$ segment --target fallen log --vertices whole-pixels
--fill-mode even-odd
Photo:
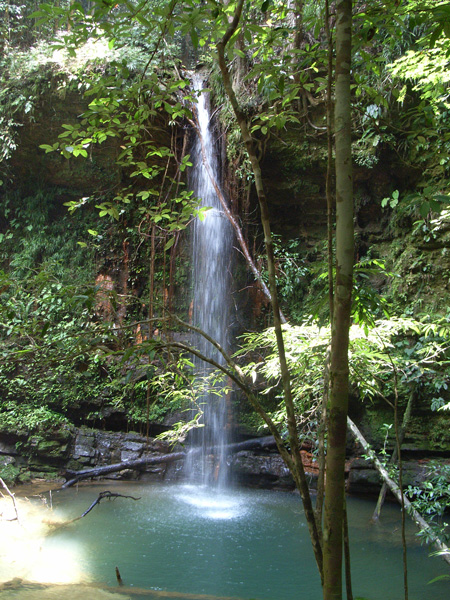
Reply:
[[[231,453],[248,450],[262,450],[270,448],[275,448],[276,444],[275,440],[273,436],[266,436],[264,437],[254,438],[239,442],[229,444],[224,448]],[[218,448],[216,447],[212,447],[211,450],[212,454]]]
[[[429,525],[412,505],[410,501],[406,498],[395,481],[391,479],[387,471],[381,463],[372,449],[358,428],[348,416],[347,418],[347,425],[355,437],[359,442],[381,476],[391,491],[400,503],[402,503],[402,495],[405,508],[418,527],[423,531],[425,531],[427,536],[433,543],[438,550],[444,561],[450,565],[450,549],[439,538],[434,532]]]
[[[153,455],[137,459],[125,461],[118,463],[76,471],[68,469],[63,473],[67,480],[61,487],[62,490],[70,487],[82,480],[91,478],[100,477],[113,473],[128,469],[137,470],[143,469],[149,465],[169,463],[184,459],[187,455],[186,451],[182,451],[159,455]],[[233,453],[245,450],[256,449],[265,449],[275,447],[275,441],[272,435],[258,438],[230,444],[225,447],[226,451]],[[201,448],[194,448],[188,452],[191,455],[201,454]],[[213,455],[218,449],[218,447],[212,447],[207,451]]]
[[[154,455],[146,457],[98,467],[78,471],[66,470],[64,477],[71,477],[61,487],[61,489],[69,488],[81,480],[86,479],[105,476],[111,473],[117,472],[128,469],[140,469],[149,465],[174,462],[186,458],[186,452],[175,452],[170,454],[160,455]]]

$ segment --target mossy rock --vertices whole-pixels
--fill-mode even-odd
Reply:
[[[20,473],[20,469],[11,463],[0,467],[0,478],[4,480],[6,484],[14,485],[19,479]]]
[[[442,452],[443,451],[450,451],[450,415],[444,414],[432,414],[426,416],[422,415],[412,416],[408,429],[408,443],[410,438],[416,448],[425,450]]]
[[[79,460],[72,459],[68,461],[66,465],[65,465],[68,470],[72,470],[77,471],[82,469],[85,468],[85,464],[79,461]]]
[[[36,470],[36,471],[32,469],[28,472],[30,479],[42,479],[50,481],[51,480],[56,480],[60,479],[60,476],[58,471],[52,470]]]
[[[55,467],[47,464],[42,460],[35,458],[30,460],[28,467],[33,473],[39,472],[44,474],[44,477],[47,477],[48,474],[55,473]]]
[[[21,483],[29,483],[32,479],[31,472],[27,470],[25,470],[20,473],[18,477],[18,482]]]
[[[378,406],[366,409],[360,427],[371,445],[372,445],[377,449],[382,448],[385,442],[386,436],[386,430],[385,425],[390,425],[393,421],[393,416],[392,411],[387,410],[383,407]],[[390,435],[391,441],[392,443],[392,435]]]
[[[37,453],[42,456],[47,456],[53,458],[57,458],[64,457],[67,451],[68,445],[66,444],[62,444],[58,441],[54,440],[40,440],[37,445],[36,450]]]
[[[75,432],[73,426],[67,424],[51,432],[51,439],[61,442],[69,442],[72,438]]]

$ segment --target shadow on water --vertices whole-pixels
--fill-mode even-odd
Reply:
[[[237,489],[219,493],[206,487],[187,485],[147,485],[104,482],[100,485],[86,485],[53,494],[53,511],[45,511],[56,521],[63,522],[80,516],[103,490],[108,489],[142,498],[137,502],[121,498],[101,503],[84,518],[45,536],[34,550],[41,562],[34,566],[27,563],[17,579],[0,586],[0,600],[103,600],[171,598],[177,600],[292,600],[318,600],[322,595],[300,501],[297,495],[288,493]],[[349,498],[349,511],[354,595],[372,600],[398,600],[402,598],[402,561],[400,539],[400,514],[397,506],[385,506],[380,527],[369,524],[374,502]],[[425,548],[421,547],[412,525],[408,530],[410,583],[410,600],[448,600],[449,584],[444,580],[428,586],[430,580],[447,572],[445,565],[437,558],[430,559]],[[21,561],[17,552],[14,562],[1,572],[3,580],[16,576],[13,568]],[[118,587],[115,571],[118,565],[125,586]]]

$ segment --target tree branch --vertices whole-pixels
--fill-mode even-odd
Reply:
[[[11,519],[13,520],[17,520],[17,521],[21,526],[21,522],[19,516],[17,505],[15,498],[15,495],[11,492],[2,478],[0,478],[0,483],[12,500],[13,503],[16,516],[16,519]]]
[[[265,296],[270,304],[273,300],[269,289],[263,279],[261,274],[249,252],[248,247],[243,235],[241,228],[236,219],[231,212],[228,206],[224,196],[212,172],[206,153],[203,138],[199,128],[196,123],[190,120],[191,123],[196,130],[200,142],[203,162],[208,175],[218,197],[224,212],[231,224],[234,230],[243,254],[251,271],[260,285]],[[283,323],[288,322],[283,314],[280,310],[280,316]]]
[[[128,498],[132,499],[136,501],[142,499],[133,496],[127,495],[123,495],[118,493],[114,493],[109,491],[104,491],[99,494],[97,498],[90,506],[79,518],[80,519],[86,516],[90,512],[91,512],[96,505],[100,504],[101,500],[106,498],[108,499],[120,497],[124,498]]]

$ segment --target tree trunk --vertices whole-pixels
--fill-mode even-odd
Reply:
[[[334,255],[333,254],[333,206],[332,183],[333,142],[332,127],[332,110],[333,106],[332,93],[333,61],[333,42],[330,24],[330,13],[328,0],[325,1],[325,28],[328,48],[327,65],[326,120],[327,128],[327,161],[326,184],[327,216],[327,252],[328,274],[328,294],[330,318],[330,324],[333,320],[334,287],[333,276]]]
[[[351,148],[351,112],[350,79],[352,9],[352,0],[336,0],[336,74],[335,97],[336,193],[336,283],[334,297],[334,316],[332,328],[330,379],[330,396],[328,410],[328,435],[326,469],[325,513],[323,541],[324,576],[324,600],[342,600],[342,570],[343,516],[345,476],[346,421],[347,417],[349,380],[348,353],[354,250],[352,161]]]
[[[351,573],[350,548],[350,543],[348,527],[348,520],[347,503],[344,497],[343,527],[344,555],[345,570],[346,592],[346,596],[347,600],[353,600],[352,582]]]
[[[410,394],[403,418],[402,425],[399,434],[399,444],[401,445],[403,441],[409,421],[411,414],[416,392],[414,391]],[[388,487],[385,481],[383,484],[379,494],[376,507],[373,514],[372,519],[375,523],[378,521],[380,516],[382,507],[384,503]],[[392,464],[397,460],[398,451],[397,450],[397,444],[394,449],[391,457],[389,463]]]
[[[330,353],[328,348],[326,355],[324,370],[324,376],[321,412],[321,419],[318,431],[318,453],[317,458],[318,468],[317,491],[315,509],[315,516],[318,529],[323,543],[323,533],[322,529],[323,511],[323,507],[325,495],[325,478],[326,456],[326,419],[329,394],[329,379],[330,357]]]

